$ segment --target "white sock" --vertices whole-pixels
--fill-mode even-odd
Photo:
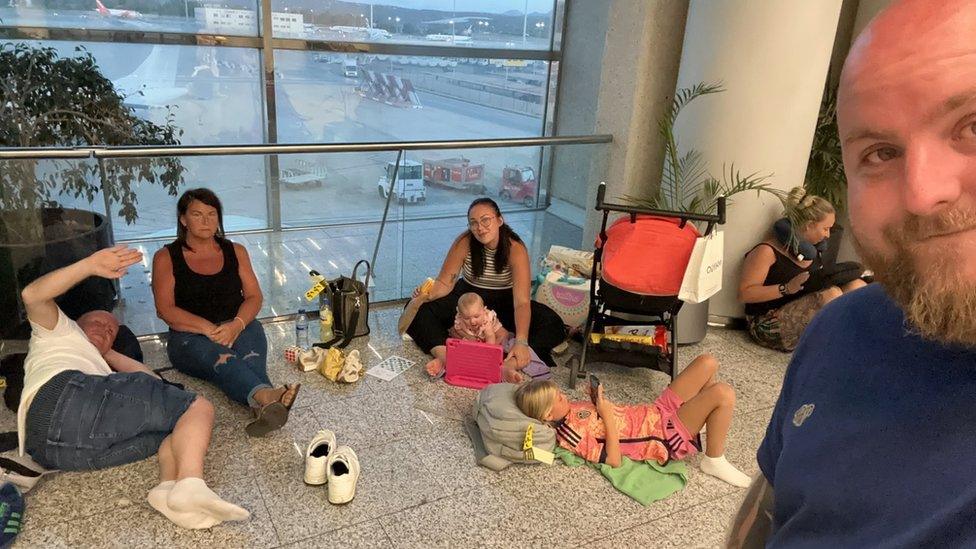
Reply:
[[[724,455],[717,457],[712,457],[705,455],[701,459],[700,467],[703,472],[735,486],[744,488],[749,486],[751,482],[750,477],[737,469],[737,468],[727,461]]]
[[[207,529],[220,523],[220,520],[205,513],[197,512],[178,512],[171,509],[166,502],[170,491],[175,484],[175,481],[165,481],[149,491],[147,498],[148,503],[155,509],[178,526],[189,529]]]
[[[202,512],[222,521],[229,521],[246,520],[250,516],[247,510],[223,500],[208,487],[203,479],[190,477],[177,481],[168,494],[167,503],[170,509],[179,512]]]

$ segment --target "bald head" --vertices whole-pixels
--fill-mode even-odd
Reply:
[[[842,72],[840,92],[842,98],[844,92],[866,76],[871,77],[879,72],[897,71],[899,66],[906,61],[922,59],[936,60],[941,57],[971,53],[976,45],[976,37],[972,34],[976,20],[976,2],[969,0],[896,0],[873,19],[852,44]]]
[[[95,310],[81,315],[76,322],[79,327],[85,334],[89,340],[99,351],[103,355],[110,350],[119,330],[119,322],[111,313],[100,310]]]

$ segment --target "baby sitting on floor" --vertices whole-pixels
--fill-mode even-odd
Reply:
[[[495,312],[487,308],[481,296],[473,292],[468,292],[459,297],[454,324],[448,331],[449,337],[503,346],[506,352],[510,350],[512,343],[511,335],[502,325]],[[504,363],[503,379],[510,382],[519,382],[524,380],[524,376],[517,367],[514,357],[508,357]],[[434,377],[440,376],[445,371],[445,365],[441,359],[434,357],[426,366],[427,373]],[[529,349],[532,357],[530,364],[537,363],[548,369],[542,361]]]

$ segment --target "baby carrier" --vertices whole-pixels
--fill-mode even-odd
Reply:
[[[577,378],[586,376],[586,361],[615,363],[633,367],[646,367],[664,372],[674,378],[676,361],[676,317],[683,303],[678,297],[685,271],[697,238],[711,234],[716,224],[724,224],[726,210],[725,197],[717,198],[717,215],[708,215],[658,210],[633,206],[605,203],[605,182],[598,187],[596,210],[604,212],[600,232],[595,245],[589,295],[589,312],[585,324],[582,350],[579,356],[570,360],[570,386],[574,386]],[[646,336],[605,336],[606,328],[615,326],[648,327]],[[689,221],[699,221],[708,223],[704,235]],[[607,227],[611,213],[626,214]]]

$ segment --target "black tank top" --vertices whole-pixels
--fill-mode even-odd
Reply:
[[[233,319],[244,300],[242,284],[239,274],[239,265],[231,240],[217,239],[223,254],[223,267],[218,273],[211,275],[202,275],[191,270],[185,261],[180,244],[176,242],[166,245],[171,257],[175,281],[174,294],[176,306],[216,324]]]
[[[804,272],[810,271],[812,266],[805,268],[798,265],[788,256],[784,254],[773,246],[765,242],[757,245],[750,252],[763,245],[768,246],[774,251],[775,261],[770,268],[764,281],[764,285],[774,285],[785,284],[796,276]],[[745,313],[749,316],[761,315],[778,308],[811,292],[805,288],[796,293],[770,301],[745,304]]]

